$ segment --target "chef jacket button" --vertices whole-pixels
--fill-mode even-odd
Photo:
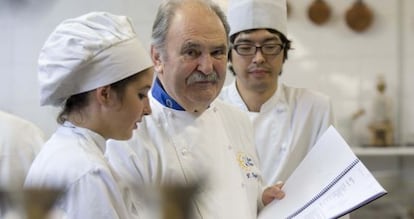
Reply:
[[[184,147],[181,151],[182,156],[187,156],[188,154],[188,150],[185,148]]]
[[[230,144],[228,147],[229,150],[232,150],[232,146]]]
[[[214,112],[217,112],[217,108],[215,106],[213,109]]]
[[[99,174],[100,173],[100,169],[98,168],[94,168],[92,171],[93,174]]]
[[[279,114],[284,112],[287,110],[283,107],[278,107],[276,110],[277,113]]]
[[[245,184],[243,183],[241,183],[241,187],[244,188],[245,188]]]
[[[174,118],[174,114],[172,112],[168,112],[168,116],[171,118]]]
[[[171,99],[166,99],[166,104],[169,108],[173,108],[173,103]]]
[[[162,118],[158,118],[157,123],[157,124],[160,128],[163,124],[165,124],[163,119]]]

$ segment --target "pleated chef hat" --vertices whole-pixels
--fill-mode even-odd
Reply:
[[[230,32],[230,36],[236,33],[247,30],[254,29],[274,29],[287,36],[287,5],[286,0],[230,0],[228,7],[227,17],[231,28]]]
[[[76,18],[66,20],[59,24],[46,41],[40,53],[38,61],[38,78],[40,85],[40,101],[41,105],[52,105],[57,106],[62,104],[70,96],[95,89],[102,86],[108,85],[133,75],[152,66],[153,65],[148,53],[139,41],[134,30],[130,19],[124,16],[119,16],[104,12],[92,12]]]

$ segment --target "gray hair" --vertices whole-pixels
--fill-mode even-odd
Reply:
[[[215,13],[221,21],[226,32],[227,42],[228,40],[228,36],[230,31],[230,27],[227,21],[226,15],[225,14],[220,7],[220,6],[211,0],[164,0],[158,8],[157,14],[154,21],[152,29],[152,45],[162,53],[160,54],[165,54],[165,50],[166,36],[168,32],[171,22],[172,18],[174,17],[175,11],[185,4],[186,1],[198,2],[199,3]]]

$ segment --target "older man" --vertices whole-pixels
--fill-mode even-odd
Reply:
[[[166,185],[176,183],[189,185],[202,179],[204,185],[196,199],[191,204],[194,210],[192,218],[230,219],[228,218],[247,219],[256,218],[258,208],[276,198],[282,198],[284,194],[280,189],[280,185],[269,187],[262,194],[261,174],[258,168],[254,145],[253,130],[249,120],[242,112],[216,99],[224,83],[226,71],[229,28],[223,13],[217,5],[210,1],[198,0],[172,0],[161,3],[153,27],[151,53],[157,77],[153,85],[150,98],[152,114],[144,119],[133,140],[126,142],[109,142],[107,156],[116,170],[129,184],[150,183]],[[138,204],[138,211],[142,210]]]

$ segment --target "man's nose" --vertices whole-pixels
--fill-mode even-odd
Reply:
[[[198,70],[203,73],[207,75],[211,74],[212,73],[214,68],[213,67],[213,58],[210,54],[206,54],[199,57],[199,62],[197,70]]]
[[[262,52],[261,48],[257,48],[255,55],[254,53],[253,62],[256,63],[263,63],[265,60],[265,58]]]

